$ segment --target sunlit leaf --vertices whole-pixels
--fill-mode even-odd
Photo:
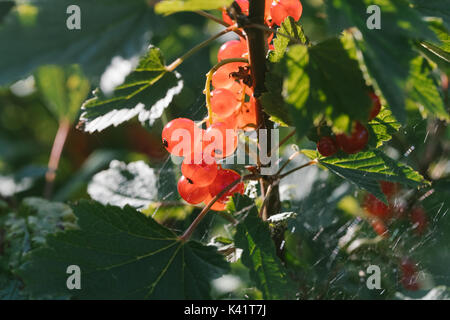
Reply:
[[[152,125],[154,121],[160,117],[165,109],[171,102],[174,96],[180,93],[183,87],[183,82],[179,74],[175,72],[171,72],[167,70],[163,57],[159,49],[154,47],[150,47],[146,55],[142,57],[137,67],[131,74],[127,76],[124,83],[115,88],[113,94],[109,96],[101,92],[97,89],[95,97],[85,102],[82,107],[83,112],[80,118],[80,126],[86,131],[90,132],[101,131],[112,125],[116,126],[137,116],[140,122]]]

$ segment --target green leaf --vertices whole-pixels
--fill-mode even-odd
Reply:
[[[166,69],[163,57],[159,49],[154,47],[150,47],[146,55],[141,58],[138,66],[131,74],[127,76],[124,83],[115,88],[113,94],[109,96],[101,92],[97,89],[95,97],[85,102],[82,107],[83,112],[81,116],[80,121],[84,130],[90,132],[101,131],[112,125],[116,126],[137,116],[142,123],[147,122],[152,125],[154,121],[160,117],[165,109],[171,102],[174,96],[180,93],[183,87],[183,83],[179,74],[175,72],[170,72]]]
[[[71,208],[66,204],[55,202],[50,202],[46,200],[38,198],[25,198],[22,203],[18,213],[13,213],[9,215],[4,224],[7,231],[5,239],[8,244],[10,255],[9,264],[12,268],[16,268],[21,265],[23,259],[23,255],[32,249],[37,248],[45,244],[45,238],[47,234],[54,233],[64,229],[69,229],[74,227],[75,220]]]
[[[128,206],[123,209],[87,201],[82,201],[72,208],[78,220],[79,229],[47,236],[47,247],[33,251],[28,257],[28,261],[20,273],[29,289],[35,294],[58,293],[70,295],[78,299],[210,299],[210,282],[228,272],[229,266],[213,247],[208,247],[194,241],[184,242],[178,240],[176,234]],[[74,263],[81,268],[81,282],[82,290],[68,290],[66,286],[67,275],[66,268]]]
[[[75,219],[70,207],[62,203],[50,202],[46,200],[38,198],[25,198],[21,204],[17,212],[12,212],[7,215],[0,216],[0,232],[2,236],[0,240],[0,246],[2,249],[0,253],[0,300],[15,300],[29,298],[29,294],[23,284],[21,279],[17,277],[16,271],[24,264],[24,256],[31,250],[42,247],[45,243],[46,234],[58,232],[65,229],[74,228]]]
[[[383,145],[383,143],[391,140],[393,135],[401,128],[401,124],[397,121],[390,110],[386,108],[382,108],[382,109],[375,119],[369,122],[368,127],[370,137],[369,140],[369,146],[377,148]]]
[[[444,26],[444,24],[438,21],[433,20],[428,22],[429,26],[437,36],[439,40],[439,41],[433,43],[437,46],[437,47],[446,53],[445,58],[448,64],[449,60],[450,50],[450,38],[448,29]]]
[[[407,106],[408,106],[418,109],[425,117],[430,116],[436,117],[442,120],[450,121],[450,117],[446,110],[444,102],[440,92],[438,89],[438,85],[432,74],[432,68],[428,62],[428,61],[421,57],[417,57],[412,62],[410,70],[411,74],[407,84],[408,94]]]
[[[422,41],[417,44],[418,48],[427,58],[436,63],[439,68],[446,74],[450,73],[450,40],[449,31],[445,28],[444,24],[439,21],[432,20],[428,22],[429,26],[437,36],[439,40],[432,43],[427,41]]]
[[[74,65],[67,67],[61,67],[53,65],[39,67],[35,74],[35,80],[40,92],[44,98],[47,106],[54,115],[59,119],[68,119],[69,121],[73,121],[77,115],[81,105],[88,95],[90,88],[89,82],[84,76],[78,66]]]
[[[409,75],[410,62],[416,55],[411,40],[430,39],[436,40],[436,36],[428,27],[418,12],[412,8],[408,2],[403,0],[362,0],[332,0],[327,3],[330,29],[338,34],[343,30],[352,27],[357,27],[361,33],[363,41],[359,35],[356,42],[357,46],[362,53],[369,72],[375,79],[384,96],[388,102],[396,118],[401,122],[405,122],[405,92],[406,82]],[[377,5],[381,7],[381,30],[371,30],[367,28],[366,21],[368,17],[366,10],[369,5]]]
[[[419,174],[411,168],[388,157],[381,152],[376,150],[372,151],[362,152],[350,155],[345,155],[339,154],[335,156],[324,158],[319,158],[317,151],[309,150],[303,150],[302,152],[311,159],[318,159],[319,163],[330,170],[330,171],[346,180],[350,181],[358,187],[371,193],[382,201],[387,201],[380,188],[379,181],[385,181],[396,182],[413,187],[418,187],[429,183]]]
[[[308,41],[304,33],[302,26],[291,17],[287,17],[278,29],[279,34],[274,38],[273,43],[274,48],[269,54],[269,61],[273,63],[279,62],[284,56],[289,45],[296,43],[300,43],[306,45]]]
[[[285,299],[294,298],[292,287],[292,283],[289,281],[286,270],[277,256],[275,246],[270,234],[268,225],[259,218],[256,207],[252,207],[246,214],[245,218],[237,227],[235,237],[235,243],[236,247],[243,249],[241,258],[243,263],[250,271],[250,277],[255,283],[258,289],[262,292],[264,299]],[[252,205],[251,199],[238,196],[233,198],[234,202],[239,202],[236,210],[239,211]]]
[[[450,29],[450,10],[449,5],[445,1],[437,0],[413,0],[414,4],[414,8],[419,11],[423,15],[429,17],[438,17],[442,18],[443,22],[445,23],[446,27]]]
[[[109,169],[96,174],[88,186],[88,193],[93,199],[104,204],[110,204],[122,207],[128,205],[140,209],[145,208],[158,199],[166,198],[162,195],[159,195],[159,188],[158,183],[159,177],[159,173],[142,161],[133,162],[127,165],[126,163],[115,160],[110,163]],[[165,181],[167,184],[169,181]]]
[[[31,0],[24,3],[20,3],[5,17],[4,22],[0,29],[0,42],[5,45],[0,46],[0,67],[2,71],[0,75],[0,84],[8,84],[25,77],[41,65],[54,64],[61,65],[80,64],[84,73],[96,83],[115,55],[130,58],[142,52],[148,44],[153,34],[159,31],[164,31],[164,25],[159,17],[154,15],[153,10],[149,5],[147,0],[130,0],[126,1],[118,0],[80,0],[76,1],[66,0],[51,1]],[[68,30],[66,23],[74,13],[66,14],[67,8],[75,4],[80,7],[81,13],[81,30]]]
[[[165,0],[160,2],[155,5],[155,12],[159,14],[171,14],[176,12],[185,11],[210,10],[217,9],[223,7],[228,7],[234,0]]]
[[[293,122],[289,106],[284,103],[282,94],[283,80],[283,74],[277,70],[276,65],[284,56],[289,45],[296,42],[294,39],[301,43],[306,44],[307,40],[300,23],[295,22],[294,18],[288,17],[282,24],[278,30],[279,32],[292,38],[293,39],[279,35],[273,40],[274,50],[270,51],[268,59],[269,61],[268,71],[266,75],[265,83],[267,91],[262,95],[261,99],[264,110],[270,117],[271,120],[281,125],[286,126],[293,125]]]
[[[266,73],[265,84],[267,91],[263,93],[261,97],[261,101],[264,111],[270,116],[270,120],[279,124],[283,126],[292,126],[294,123],[290,110],[290,106],[285,103],[282,93],[283,87],[283,77],[281,73],[277,71],[276,65],[270,64],[268,65],[269,71]]]
[[[304,136],[312,125],[314,120],[320,115],[325,115],[339,131],[350,131],[352,120],[358,120],[365,121],[368,117],[371,104],[365,82],[357,61],[351,58],[340,40],[332,38],[309,48],[298,45],[290,47],[285,57],[281,63],[286,76],[283,87],[283,92],[286,102],[292,106],[292,116],[300,137]]]

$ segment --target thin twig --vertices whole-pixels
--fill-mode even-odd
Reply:
[[[286,137],[282,139],[280,143],[276,146],[272,148],[269,154],[269,156],[276,150],[278,149],[286,143],[290,138],[296,134],[296,129],[293,130],[293,131],[289,133]]]
[[[293,169],[279,176],[279,179],[282,179],[291,174],[297,171],[307,167],[318,163],[318,161],[317,160],[313,160],[303,165]]]
[[[219,18],[207,12],[200,10],[196,11],[195,12],[195,13],[207,18],[222,25],[226,27],[227,27],[231,26],[226,22]]]
[[[56,172],[58,168],[63,149],[71,126],[70,120],[66,119],[62,119],[59,124],[59,127],[55,137],[50,156],[48,166],[48,170],[45,176],[46,182],[44,192],[44,196],[46,199],[50,199],[53,191],[53,187],[56,176]]]
[[[276,175],[280,175],[280,174],[287,166],[287,165],[299,155],[302,153],[299,151],[297,151],[291,155],[288,159],[281,167],[278,171]]]
[[[231,25],[221,19],[207,12],[199,10],[194,12],[213,21],[226,27],[228,27]],[[241,31],[240,29],[235,29],[234,32],[241,37],[244,37],[244,35]]]
[[[267,211],[265,209],[266,207],[273,190],[273,189],[279,182],[279,180],[276,180],[268,186],[263,202],[260,209],[259,215],[262,219],[263,220],[265,221],[269,218],[268,217],[264,215],[267,215]]]
[[[166,70],[170,72],[173,71],[187,59],[200,50],[208,45],[212,42],[224,35],[237,29],[237,25],[234,25],[230,26],[213,36],[192,48],[182,56],[177,59],[168,66],[167,65]]]

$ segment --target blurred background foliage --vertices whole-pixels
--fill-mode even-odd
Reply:
[[[286,263],[290,274],[301,286],[297,297],[313,299],[422,297],[436,285],[450,285],[450,227],[448,215],[450,161],[448,157],[450,149],[450,130],[442,121],[432,117],[424,119],[419,109],[410,106],[406,123],[383,148],[388,155],[411,166],[425,177],[436,181],[435,195],[425,198],[422,204],[427,210],[429,226],[425,234],[420,236],[415,235],[409,223],[400,221],[395,225],[389,242],[377,237],[360,205],[362,194],[340,179],[314,168],[295,174],[280,186],[284,211],[297,213],[301,218],[286,218],[288,229],[286,240]],[[42,66],[31,76],[0,89],[0,217],[3,224],[13,211],[25,218],[43,204],[31,197],[44,197],[47,167],[55,138],[62,119],[70,120],[70,127],[57,172],[52,193],[47,200],[70,203],[83,198],[90,199],[86,188],[95,174],[108,168],[113,159],[127,163],[142,160],[152,167],[173,174],[168,155],[161,144],[160,133],[165,123],[172,118],[185,116],[200,121],[205,115],[203,90],[206,72],[215,64],[218,49],[223,42],[231,37],[227,35],[198,53],[178,69],[184,80],[184,90],[174,99],[161,118],[151,127],[144,127],[135,119],[115,128],[110,127],[100,133],[88,134],[76,129],[81,102],[92,96],[92,92],[100,83],[100,76],[85,75],[86,70],[77,65],[60,67]],[[219,31],[221,27],[193,13],[179,13],[163,18],[150,15],[159,25],[151,38],[151,44],[161,49],[167,62],[171,62],[198,43]],[[240,263],[235,263],[228,277],[215,282],[213,296],[217,298],[261,298],[262,294],[251,285],[247,269]],[[310,41],[314,43],[329,38],[333,33],[328,32],[324,0],[303,0],[303,14],[301,22]],[[180,204],[168,207],[152,204],[143,211],[166,226],[178,231],[186,230],[200,209]],[[404,290],[398,283],[398,261],[403,256],[412,257],[426,273],[424,291],[413,293]],[[211,213],[195,232],[194,238],[222,247],[216,237],[233,238],[225,216]],[[10,265],[1,265],[0,298],[26,298],[27,294],[19,292],[22,285],[12,274]],[[391,270],[382,279],[383,291],[366,290],[364,269],[371,264],[380,264]],[[4,23],[11,11],[18,10],[26,17],[31,14],[24,3],[16,7],[12,1],[1,1],[0,6],[0,23]],[[315,144],[306,139],[299,140],[294,137],[280,152],[288,157],[297,147],[315,149]],[[448,111],[449,91],[438,73],[434,75],[441,86]],[[13,251],[11,240],[7,249],[2,231],[0,235],[0,255]],[[64,215],[65,223],[70,224],[71,219],[66,217],[65,207],[48,209],[56,216]],[[141,47],[127,54],[128,63],[133,63],[142,51]],[[38,238],[42,229],[38,225],[25,228]],[[44,234],[50,230],[51,221],[45,220]],[[24,252],[28,251],[38,244],[33,240]],[[23,221],[16,220],[13,224],[19,230]],[[165,195],[175,202],[180,199],[168,193]],[[20,240],[24,236],[19,233],[13,233]],[[282,132],[285,136],[290,131],[284,128]],[[289,168],[301,162],[293,162]],[[298,180],[303,182],[299,189]],[[75,90],[79,96],[71,94]],[[440,292],[445,297],[445,290]]]

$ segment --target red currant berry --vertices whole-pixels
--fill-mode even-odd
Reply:
[[[230,116],[225,118],[221,118],[214,114],[213,113],[212,120],[213,118],[213,123],[226,123],[228,127],[228,128],[236,130],[238,121],[237,113],[235,113]],[[204,143],[204,148],[207,144]]]
[[[406,258],[404,258],[401,263],[400,267],[401,275],[401,283],[405,289],[411,291],[415,291],[419,289],[420,287],[418,279],[418,272],[416,264],[414,263],[410,260]]]
[[[240,101],[237,99],[235,94],[228,90],[219,88],[212,91],[211,106],[212,111],[220,117],[225,118],[232,115],[240,105]]]
[[[192,182],[193,180],[198,187],[205,187],[210,185],[214,181],[218,171],[217,164],[213,161],[208,161],[200,154],[193,154],[189,157],[186,157],[183,162],[181,167],[181,171],[184,177],[189,178]]]
[[[216,211],[224,211],[226,207],[226,201],[217,200],[213,205],[212,205],[210,209]],[[204,201],[205,205],[208,205],[209,203],[214,197],[209,194],[208,195]]]
[[[398,187],[396,183],[394,183],[386,181],[380,181],[380,186],[382,191],[386,196],[388,199],[395,195],[397,193]]]
[[[273,23],[280,26],[282,22],[290,15],[295,21],[299,20],[302,14],[302,10],[303,10],[301,2],[298,0],[276,0],[272,2],[271,10],[270,11]]]
[[[231,77],[231,73],[238,72],[239,68],[246,65],[243,63],[230,63],[222,66],[215,72],[212,77],[212,84],[214,88],[222,88],[231,90],[233,92],[238,92],[241,90],[241,86],[239,82],[235,81],[234,77]]]
[[[245,40],[240,39],[242,40],[232,40],[224,43],[220,48],[218,54],[218,62],[219,62],[226,59],[236,58],[240,58],[244,56],[248,51],[247,45],[245,41]]]
[[[349,154],[356,153],[364,149],[368,142],[369,138],[369,134],[366,128],[359,122],[355,122],[352,132],[351,136],[344,134],[340,134],[336,135],[336,139],[338,144],[343,151]]]
[[[339,151],[339,147],[336,142],[332,137],[326,136],[321,138],[317,144],[317,148],[319,152],[322,156],[327,157],[333,155]]]
[[[370,112],[369,121],[373,120],[380,112],[381,108],[381,103],[379,98],[374,92],[370,92],[369,95],[372,101],[372,107]]]
[[[372,227],[375,232],[376,233],[381,236],[387,236],[387,231],[388,233],[386,226],[384,222],[378,219],[376,219],[371,222]]]
[[[244,104],[239,111],[239,113],[237,116],[237,122],[238,128],[242,129],[246,131],[253,130],[256,128],[257,124],[257,114],[256,99],[252,96],[251,95],[250,101]]]
[[[203,135],[203,153],[206,155],[211,155],[214,157],[219,159],[227,157],[231,155],[235,152],[238,143],[236,130],[230,124],[222,122],[217,122],[210,125]]]
[[[248,0],[235,0],[235,1],[239,6],[240,7],[242,12],[244,15],[248,15],[249,11],[249,4]],[[234,24],[233,20],[229,17],[225,9],[222,12],[222,16],[224,21],[230,25]]]
[[[200,187],[196,185],[193,181],[183,176],[179,180],[177,186],[178,192],[183,199],[190,204],[196,204],[200,203],[205,200],[208,194],[208,187]]]
[[[228,169],[222,169],[218,171],[216,178],[213,183],[209,187],[209,192],[212,197],[217,195],[236,180],[242,177],[235,171]],[[225,193],[219,200],[223,202],[226,202],[230,196],[236,193],[244,194],[244,183],[240,182]]]
[[[178,118],[169,122],[164,128],[162,132],[162,141],[164,146],[167,150],[170,153],[177,156],[189,156],[194,150],[201,149],[201,145],[202,129],[198,128],[192,120],[185,118]]]
[[[389,219],[391,215],[391,211],[390,209],[386,204],[379,200],[373,195],[371,194],[367,194],[364,199],[363,204],[364,209],[370,214],[371,214],[383,220]]]

